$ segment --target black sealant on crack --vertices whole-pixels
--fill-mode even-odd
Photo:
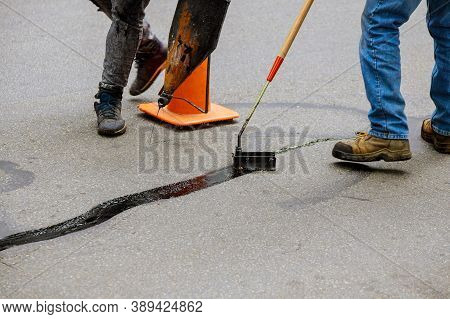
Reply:
[[[248,174],[249,172],[235,170],[231,167],[226,167],[221,169],[184,181],[156,188],[146,191],[117,198],[105,202],[93,208],[87,212],[77,217],[55,225],[40,229],[23,232],[8,236],[0,240],[0,251],[7,249],[11,247],[21,245],[48,240],[87,229],[107,221],[117,215],[132,208],[161,200],[184,196],[204,189],[212,186],[224,183],[238,177]]]
[[[74,218],[61,223],[44,228],[17,233],[0,239],[0,251],[16,246],[48,240],[84,230],[95,226],[105,222],[118,215],[130,209],[161,200],[184,196],[213,186],[218,185],[242,176],[252,173],[252,171],[247,171],[237,170],[229,166],[188,180],[121,197],[110,200],[96,206],[87,212]],[[301,145],[283,148],[275,152],[278,154],[314,145],[318,143],[335,140],[331,138],[317,139]]]

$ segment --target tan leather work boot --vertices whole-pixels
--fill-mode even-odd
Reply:
[[[433,144],[435,150],[441,153],[448,154],[450,154],[450,136],[444,136],[437,133],[433,131],[431,119],[426,119],[423,123],[421,133],[422,138],[427,142]]]
[[[336,158],[343,160],[357,162],[370,162],[383,160],[387,162],[402,161],[408,160],[412,158],[409,142],[408,140],[396,140],[382,139],[375,137],[363,132],[358,132],[355,140],[343,142],[338,142],[333,149],[332,155]]]

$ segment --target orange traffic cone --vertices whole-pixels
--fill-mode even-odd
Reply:
[[[153,117],[176,126],[187,126],[231,120],[239,117],[239,113],[220,105],[214,104],[210,102],[210,58],[207,58],[182,84],[174,93],[171,101],[168,106],[160,110],[157,102],[139,105],[139,110]]]

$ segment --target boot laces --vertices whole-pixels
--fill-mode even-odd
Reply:
[[[367,132],[356,132],[356,142],[357,142],[361,141],[365,139],[370,135]]]
[[[99,98],[101,102],[95,102],[95,105],[98,115],[109,119],[119,119],[120,109],[116,104],[119,102],[115,98],[111,96],[101,99],[100,98],[100,94],[96,94],[96,98]]]
[[[115,107],[104,107],[106,108],[102,108],[98,110],[99,115],[109,119],[118,119],[118,114],[116,109],[118,109]]]

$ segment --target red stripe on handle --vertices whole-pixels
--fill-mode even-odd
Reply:
[[[277,57],[269,74],[267,78],[267,81],[271,82],[273,80],[282,64],[284,62],[284,58],[280,56],[277,56]]]

